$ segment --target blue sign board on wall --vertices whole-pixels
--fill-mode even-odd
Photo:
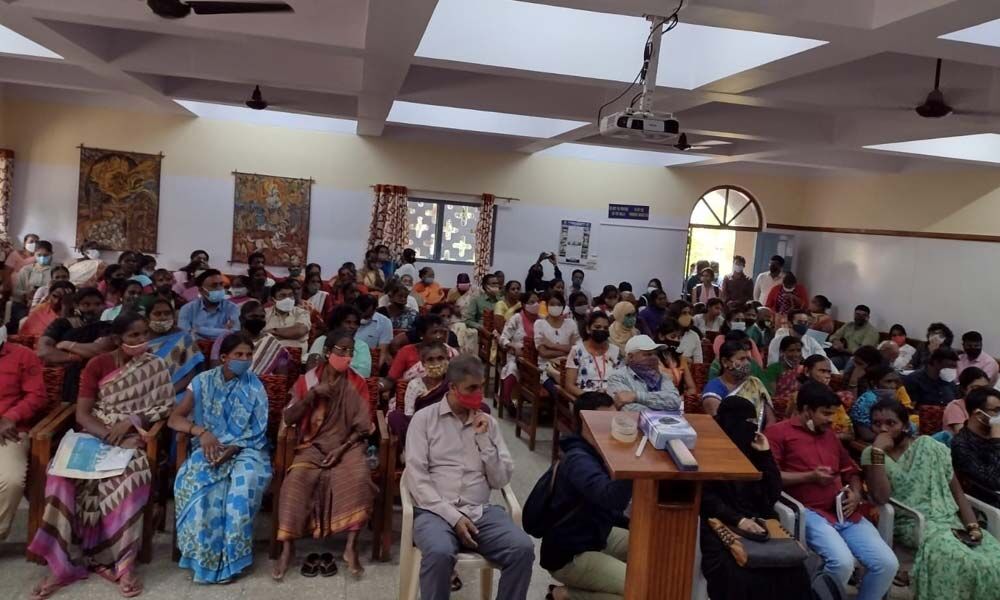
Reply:
[[[649,206],[639,205],[609,204],[608,213],[608,218],[618,219],[641,220],[649,220]]]

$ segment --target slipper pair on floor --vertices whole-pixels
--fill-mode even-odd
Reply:
[[[308,554],[303,563],[300,571],[302,576],[307,577],[315,577],[318,575],[325,577],[330,577],[337,574],[338,568],[332,553],[327,552],[322,554],[314,553]]]

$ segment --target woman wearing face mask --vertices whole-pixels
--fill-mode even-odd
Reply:
[[[657,410],[662,411],[678,411],[682,409],[682,402],[680,394],[670,379],[661,372],[658,352],[665,350],[665,346],[655,343],[649,336],[639,335],[630,339],[625,347],[625,367],[613,371],[608,377],[607,392],[613,399],[617,409],[627,411]]]
[[[658,352],[661,371],[668,377],[681,394],[687,394],[696,389],[689,361],[683,354],[678,351],[681,337],[684,333],[684,329],[679,325],[676,319],[667,316],[656,331],[654,340],[665,347]]]
[[[193,378],[201,369],[205,358],[191,333],[180,330],[177,326],[176,312],[169,300],[157,299],[150,306],[149,314],[150,346],[149,351],[164,361],[169,370],[177,401],[182,399],[183,393]]]
[[[618,288],[612,285],[605,285],[601,294],[594,299],[594,311],[599,311],[609,315],[612,314],[614,307],[620,300],[620,294]]]
[[[566,374],[565,378],[567,391],[576,398],[585,392],[606,392],[608,379],[612,372],[621,367],[620,351],[617,345],[609,343],[611,323],[607,315],[601,312],[594,312],[589,315],[583,338],[574,344],[566,359]]]
[[[668,302],[666,293],[659,289],[653,289],[642,297],[647,300],[647,304],[638,314],[638,327],[641,332],[648,335],[654,334],[658,329],[663,320],[667,317],[667,308]]]
[[[59,588],[86,577],[93,570],[116,584],[123,597],[130,598],[142,593],[142,584],[134,569],[142,538],[142,512],[152,493],[151,464],[145,452],[144,434],[157,422],[167,417],[174,405],[174,393],[166,363],[148,352],[148,330],[144,317],[127,313],[115,320],[111,330],[116,349],[89,360],[81,375],[76,412],[77,427],[107,444],[135,450],[122,475],[98,479],[78,479],[49,475],[46,480],[45,505],[40,528],[29,546],[30,552],[46,561],[51,573],[33,591],[33,598],[46,598]]]
[[[192,570],[196,583],[227,583],[252,566],[254,520],[272,475],[271,461],[267,451],[268,398],[263,385],[250,368],[254,350],[252,341],[242,332],[226,335],[220,348],[222,364],[195,377],[181,402],[172,413],[168,424],[173,430],[190,436],[192,452],[177,473],[174,486],[177,546],[181,555],[179,566]]]
[[[911,436],[907,409],[894,400],[882,400],[871,408],[871,420],[876,436],[872,445],[863,451],[861,461],[869,493],[877,504],[886,504],[892,498],[920,512],[926,519],[921,540],[912,519],[897,519],[896,531],[899,541],[917,550],[910,579],[916,600],[929,600],[943,598],[996,598],[1000,585],[1000,544],[993,536],[984,534],[955,474],[949,449],[928,436]]]
[[[118,280],[113,281],[110,288],[118,298],[116,305],[103,311],[101,318],[102,321],[112,321],[124,312],[140,312],[139,301],[142,297],[143,287],[141,283],[130,279],[126,281]]]
[[[81,257],[69,266],[70,281],[79,286],[88,287],[96,285],[107,266],[105,262],[101,260],[99,247],[97,243],[93,241],[85,241],[79,249]]]
[[[30,233],[23,237],[23,246],[21,250],[15,250],[7,254],[5,265],[10,271],[10,286],[13,287],[15,282],[15,278],[22,268],[35,262],[35,252],[39,238],[38,234]]]
[[[768,294],[764,305],[778,315],[784,315],[793,310],[805,309],[809,303],[808,295],[805,286],[798,282],[796,276],[790,272],[786,272],[780,285],[775,285]]]
[[[394,330],[407,330],[411,328],[419,312],[409,304],[414,301],[410,298],[409,292],[398,280],[389,283],[383,296],[386,300],[384,306],[381,298],[379,311],[390,319]]]
[[[679,300],[671,304],[668,310],[668,314],[675,319],[683,330],[680,339],[678,350],[689,361],[695,364],[701,364],[704,360],[701,335],[693,327],[693,307],[685,301]]]
[[[585,330],[588,316],[592,311],[592,304],[583,291],[570,293],[567,310],[570,311],[570,316],[576,321],[578,328],[578,332],[582,335]]]
[[[254,350],[250,370],[259,377],[266,375],[285,374],[289,369],[291,358],[288,351],[280,339],[266,331],[267,320],[266,311],[262,304],[255,300],[249,300],[242,305],[239,318],[241,329],[253,343]],[[222,335],[215,339],[210,356],[213,367],[221,364],[221,348],[226,336]]]
[[[414,285],[413,292],[420,295],[426,305],[434,306],[445,301],[445,295],[442,287],[435,280],[435,273],[433,269],[429,267],[422,267],[418,273],[419,281]]]
[[[498,301],[494,307],[494,315],[508,321],[521,307],[520,297],[522,290],[520,282],[513,280],[507,282],[504,286],[503,297]]]
[[[250,281],[249,277],[243,275],[239,275],[232,278],[232,284],[228,291],[229,295],[228,300],[238,306],[241,306],[248,301],[254,299],[250,294]]]
[[[334,309],[327,324],[327,331],[332,331],[344,329],[352,334],[356,334],[361,325],[361,314],[356,307],[349,305],[341,305]],[[355,336],[355,348],[351,364],[351,369],[366,378],[371,376],[372,370],[371,349],[365,341]],[[326,356],[325,347],[327,336],[324,334],[315,339],[309,350],[306,368],[311,370],[323,362]]]
[[[558,294],[553,294],[548,298],[549,314],[545,319],[540,319],[534,323],[534,332],[533,339],[537,354],[537,365],[541,374],[542,383],[552,398],[556,397],[556,382],[551,379],[547,371],[550,361],[566,357],[573,346],[580,337],[575,322],[571,319],[566,319],[564,298]]]
[[[507,361],[500,372],[501,386],[501,399],[508,408],[513,410],[512,398],[514,389],[518,381],[517,357],[523,349],[525,340],[533,340],[535,323],[539,320],[540,304],[540,298],[537,292],[530,291],[522,294],[517,303],[521,308],[506,321],[498,343],[499,347],[507,352]]]
[[[774,505],[781,496],[782,484],[781,473],[770,450],[770,444],[765,436],[758,432],[754,423],[758,417],[752,402],[737,396],[724,398],[718,409],[716,420],[720,427],[739,450],[763,475],[761,480],[746,482],[709,482],[705,484],[701,502],[701,535],[702,571],[707,581],[709,597],[715,600],[730,600],[801,599],[812,598],[809,576],[804,565],[782,568],[754,569],[739,566],[729,548],[709,525],[708,519],[717,519],[736,533],[762,534],[764,530],[754,519],[775,519]]]
[[[50,324],[58,318],[71,315],[64,312],[65,307],[72,308],[72,297],[76,291],[75,285],[68,281],[58,281],[50,284],[46,299],[33,309],[21,324],[19,330],[19,335],[37,337],[42,335]]]
[[[754,404],[758,418],[764,418],[764,428],[776,422],[772,405],[771,397],[764,383],[759,379],[751,375],[751,362],[750,355],[741,342],[727,342],[721,347],[719,356],[722,371],[719,377],[708,382],[702,392],[702,405],[705,413],[714,416],[721,401],[728,396],[735,395],[748,399]]]
[[[642,307],[650,306],[653,302],[653,294],[657,292],[663,292],[663,286],[659,279],[653,278],[648,281],[646,291],[639,297],[639,306]]]
[[[637,319],[637,311],[634,305],[629,302],[619,302],[613,309],[611,325],[609,329],[611,343],[618,347],[619,352],[624,352],[624,348],[629,339],[641,334],[636,327]]]
[[[334,307],[331,294],[323,289],[323,281],[320,274],[315,272],[306,275],[304,292],[303,293],[303,305],[309,308],[311,312],[317,315],[325,322],[329,320],[329,317]]]
[[[372,291],[382,291],[386,285],[386,281],[384,273],[381,267],[381,263],[377,250],[369,250],[365,255],[363,267],[358,274],[358,281]]]
[[[761,378],[772,394],[774,409],[779,418],[784,418],[787,412],[788,406],[795,406],[795,400],[800,383],[799,378],[802,372],[801,366],[802,360],[802,344],[799,339],[790,336],[781,340],[780,347],[780,360],[768,366]]]
[[[447,303],[453,305],[457,311],[461,314],[476,295],[476,290],[472,287],[469,275],[465,273],[462,273],[457,276],[455,287],[450,290],[447,297]]]
[[[891,366],[884,364],[878,364],[867,368],[866,378],[873,383],[873,386],[860,395],[848,412],[856,438],[866,443],[871,443],[877,435],[872,428],[871,415],[871,409],[878,401],[889,399],[897,401],[904,405],[908,410],[912,409],[912,403],[902,383],[901,377]],[[916,434],[918,420],[915,416],[911,416],[912,433]]]
[[[696,304],[701,303],[707,303],[709,299],[720,298],[721,291],[717,285],[715,285],[716,275],[714,270],[710,268],[705,268],[699,274],[701,283],[695,286],[692,292],[692,302]]]
[[[953,435],[957,434],[964,426],[969,417],[964,400],[972,390],[983,387],[990,387],[990,379],[988,374],[980,368],[970,366],[962,370],[958,380],[960,397],[947,405],[943,413],[942,424],[943,430]]]
[[[886,344],[891,343],[895,345],[898,350],[897,356],[892,362],[893,367],[898,371],[910,370],[917,350],[913,346],[908,343],[906,330],[901,324],[893,324],[889,331],[889,338],[878,345],[881,351]]]
[[[358,577],[364,573],[357,547],[358,534],[370,518],[375,490],[366,460],[367,441],[372,425],[366,380],[350,369],[354,349],[354,335],[344,328],[328,333],[325,349],[327,359],[299,378],[292,390],[292,401],[284,411],[283,420],[288,425],[298,425],[298,442],[292,464],[281,486],[278,518],[278,539],[283,545],[282,552],[274,567],[273,578],[281,580],[294,557],[294,540],[309,536],[320,539],[347,531],[347,540],[343,557],[352,575]],[[302,575],[334,575],[338,569],[332,555],[308,555],[302,567]]]

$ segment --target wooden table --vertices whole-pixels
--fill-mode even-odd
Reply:
[[[633,492],[628,561],[625,590],[625,600],[690,600],[691,595],[695,550],[698,533],[702,482],[718,480],[757,480],[760,474],[730,440],[709,415],[684,415],[698,433],[697,446],[692,452],[699,465],[698,471],[684,472],[678,470],[668,453],[657,450],[649,443],[640,458],[634,457],[639,441],[627,444],[611,438],[611,423],[614,417],[623,414],[638,417],[638,413],[622,413],[602,411],[581,411],[584,436],[601,454],[613,479],[633,479]]]

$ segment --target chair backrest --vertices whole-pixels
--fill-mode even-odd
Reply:
[[[377,347],[370,347],[372,369],[376,371],[379,364],[380,356],[381,349]]]
[[[832,375],[830,383],[830,388],[835,391],[842,391],[846,390],[846,384],[842,373],[838,373]]]
[[[702,346],[703,358],[704,363],[710,363],[715,360],[715,353],[714,346],[712,341],[706,337],[701,342]]]
[[[707,384],[710,367],[710,362],[705,362],[701,363],[690,363],[689,366],[695,386],[695,389],[690,392],[699,396],[700,396],[704,387]]]
[[[269,434],[276,433],[280,424],[283,412],[289,403],[291,398],[290,391],[289,377],[283,374],[259,376],[259,378],[264,386],[268,400],[268,430]]]
[[[205,357],[206,361],[211,361],[211,353],[214,342],[213,340],[199,339],[197,342],[198,347]]]
[[[377,414],[380,397],[380,392],[379,377],[371,377],[366,380],[368,391],[368,396],[367,400],[369,405],[371,419],[373,425],[378,426]]]
[[[916,409],[919,416],[919,432],[923,435],[932,435],[941,431],[942,427],[944,407],[931,405],[921,405]]]
[[[483,315],[483,327],[488,331],[494,331],[494,311],[490,310],[484,310]]]
[[[48,403],[48,407],[54,407],[59,405],[64,399],[64,388],[66,372],[66,368],[62,366],[45,366],[42,372]]]
[[[289,361],[288,376],[292,383],[293,383],[301,373],[302,369],[302,349],[299,347],[290,347],[285,347],[289,354]]]
[[[38,336],[12,335],[7,338],[8,342],[15,344],[21,345],[33,350],[37,349]]]
[[[396,410],[404,411],[405,403],[405,395],[409,382],[407,379],[398,381],[396,386],[395,405]]]

